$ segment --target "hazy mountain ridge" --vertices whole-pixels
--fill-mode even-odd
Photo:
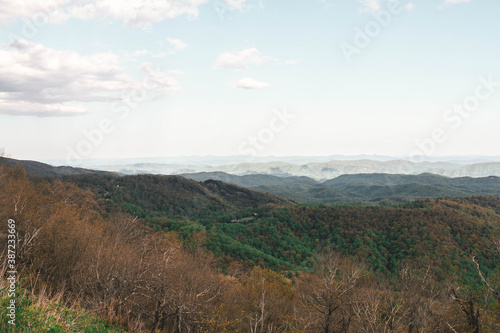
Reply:
[[[366,160],[383,161],[404,160],[411,161],[408,157],[381,155],[364,155],[339,155],[317,156],[247,156],[243,155],[231,156],[216,156],[212,155],[200,156],[183,156],[161,157],[121,158],[114,158],[86,159],[78,161],[78,167],[92,168],[101,165],[130,165],[142,163],[155,164],[182,165],[214,166],[233,165],[245,163],[267,163],[279,161],[287,163],[297,164],[301,165],[309,163],[326,163],[332,161],[349,161]],[[491,156],[469,155],[467,156],[420,156],[421,160],[427,162],[446,162],[463,165],[467,165],[479,163],[500,162],[500,156]],[[40,162],[52,165],[67,165],[67,160],[44,160]]]
[[[307,203],[385,203],[389,204],[424,198],[457,197],[472,195],[500,195],[500,178],[495,176],[479,178],[466,177],[452,178],[426,173],[418,175],[388,174],[365,174],[343,175],[324,182],[320,182],[307,177],[283,177],[264,175],[253,175],[237,176],[219,172],[211,173],[183,174],[184,177],[200,181],[205,181],[209,179],[215,179],[243,186],[284,197],[291,200]]]
[[[328,180],[346,174],[376,173],[418,175],[424,173],[429,173],[451,177],[477,177],[500,176],[500,162],[493,162],[469,164],[465,165],[457,163],[445,162],[424,162],[416,163],[404,160],[379,161],[371,160],[354,160],[350,161],[334,161],[319,163],[296,164],[281,162],[257,163],[246,163],[222,166],[158,164],[143,163],[127,165],[118,165],[98,166],[97,169],[130,174],[150,173],[155,174],[180,174],[206,172],[223,172],[239,176],[256,174],[277,176],[282,177],[303,176],[322,181]]]
[[[411,174],[389,174],[389,170],[416,170],[428,168],[435,170],[448,170],[451,174],[473,173],[477,174],[494,172],[498,168],[500,163],[489,163],[460,166],[445,162],[426,162],[417,164],[406,161],[379,161],[362,160],[358,161],[336,161],[325,163],[313,163],[302,165],[281,162],[257,165],[249,163],[224,167],[235,173],[244,169],[252,174],[238,175],[219,171],[215,172],[185,173],[181,175],[201,183],[192,182],[210,193],[207,197],[197,203],[203,210],[212,207],[235,207],[231,200],[237,198],[243,206],[251,206],[253,202],[268,202],[283,203],[275,197],[262,198],[263,192],[297,202],[330,204],[330,203],[353,204],[382,204],[387,205],[425,198],[460,197],[471,195],[500,195],[500,178],[495,176],[475,178],[471,177],[463,177],[451,178],[431,173]],[[74,176],[72,180],[84,178],[92,183],[92,175],[100,174],[116,180],[117,185],[126,178],[114,173],[70,167],[55,167],[35,161],[21,161],[3,158],[0,162],[9,166],[22,165],[30,177],[67,177]],[[156,188],[158,184],[163,184],[167,190],[172,183],[164,180],[180,178],[173,176],[165,178],[160,175],[147,177],[144,173],[140,178],[152,188]],[[370,170],[383,169],[381,173],[372,173],[344,174],[322,181],[305,176],[297,176],[292,173],[312,174],[318,177],[327,174]],[[140,163],[136,167],[145,168],[152,166],[147,163]],[[164,189],[157,189],[154,193],[163,193]],[[187,197],[188,193],[177,193],[183,197]],[[110,188],[103,192],[112,192],[116,189]],[[183,212],[172,208],[178,215]],[[165,165],[153,165],[153,167],[165,167]],[[257,173],[258,169],[265,172],[261,174]],[[185,184],[185,188],[190,188],[190,184]],[[185,207],[188,211],[194,207]],[[208,191],[207,186],[213,187]],[[93,186],[102,186],[97,183]],[[259,191],[254,192],[247,189]]]

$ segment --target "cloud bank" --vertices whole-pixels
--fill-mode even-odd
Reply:
[[[86,108],[81,103],[109,102],[118,100],[122,95],[134,90],[146,90],[161,95],[168,91],[179,90],[178,83],[173,77],[182,73],[174,71],[156,71],[151,64],[142,64],[139,68],[143,71],[148,87],[142,82],[135,81],[125,73],[123,68],[119,66],[118,56],[112,53],[106,53],[84,56],[72,51],[61,51],[23,40],[18,40],[0,50],[0,113],[18,115],[57,116],[78,115],[86,112]]]
[[[20,1],[0,0],[0,23],[4,24],[19,18],[29,18],[41,20],[45,20],[52,23],[60,23],[73,18],[88,20],[95,18],[123,21],[127,27],[146,27],[154,23],[184,15],[191,19],[196,18],[199,13],[197,8],[208,0],[130,0],[125,1],[115,0],[82,0],[78,1],[64,0],[30,0]]]

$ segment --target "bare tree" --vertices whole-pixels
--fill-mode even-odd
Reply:
[[[304,324],[308,331],[329,333],[338,332],[348,332],[353,318],[355,314],[353,307],[353,292],[359,279],[363,276],[365,270],[363,265],[342,257],[338,254],[329,251],[320,255],[317,261],[314,273],[304,284],[299,293],[303,306],[310,311],[311,315],[307,320],[310,322]]]
[[[477,305],[477,301],[475,296],[473,292],[461,292],[460,287],[450,286],[450,296],[455,302],[466,317],[465,325],[467,326],[471,333],[481,333],[481,311]]]

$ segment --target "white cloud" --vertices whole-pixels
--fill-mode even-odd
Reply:
[[[141,57],[148,56],[146,55],[151,55],[151,51],[143,49],[141,50],[136,50],[131,52],[127,52],[123,53],[123,60],[126,61],[133,61],[137,59],[135,58]]]
[[[138,89],[145,89],[142,82],[138,82],[131,79],[118,64],[118,56],[112,53],[104,53],[87,56],[83,56],[73,51],[61,51],[45,47],[40,44],[20,40],[12,43],[0,50],[0,113],[35,115],[39,116],[70,115],[85,113],[86,109],[81,103],[106,102],[119,100],[120,96]],[[158,93],[177,89],[177,82],[171,78],[169,80],[154,78],[149,68],[141,67],[149,81],[155,82],[148,90]],[[172,76],[179,73],[169,72],[164,72],[156,75]]]
[[[172,49],[168,51],[170,52],[168,53],[173,53],[184,50],[184,48],[185,50],[188,46],[189,45],[183,42],[179,39],[171,38],[167,38],[168,43],[172,46]]]
[[[250,78],[243,78],[233,83],[234,86],[238,88],[247,89],[260,89],[265,88],[271,86],[267,83],[258,81],[254,79]]]
[[[225,3],[232,9],[236,10],[243,11],[245,7],[246,0],[225,0]]]
[[[361,10],[365,12],[374,11],[378,11],[381,9],[381,5],[380,4],[381,0],[360,0],[361,6],[362,4],[362,8]]]
[[[163,71],[156,67],[151,63],[142,63],[139,67],[144,73],[146,77],[144,81],[142,81],[146,83],[140,88],[150,91],[155,92],[155,97],[162,97],[168,92],[181,90],[178,82],[173,78],[183,74],[183,72],[175,70],[163,70]]]
[[[0,97],[0,105],[1,109],[0,114],[15,115],[34,115],[42,117],[55,116],[72,116],[84,114],[86,113],[86,109],[80,105],[72,105],[68,103],[61,103],[47,104],[35,103],[24,101],[3,101]]]
[[[264,8],[263,1],[264,0],[256,0],[254,1],[250,0],[214,0],[217,1],[222,1],[225,6],[230,10],[234,11],[234,10],[238,11],[243,12],[246,10],[253,8]]]
[[[283,62],[285,63],[283,64],[290,65],[295,65],[299,62],[296,60],[287,60]]]
[[[36,0],[15,1],[7,0],[0,0],[0,8],[3,8],[0,12],[0,23],[3,24],[21,17],[32,17],[36,15],[41,14],[45,15],[45,11]],[[60,7],[55,0],[46,0],[45,3],[48,7],[53,7],[55,6]],[[51,10],[50,12],[54,12],[55,15],[55,10]],[[61,1],[61,4],[64,4],[64,1]]]
[[[463,3],[467,3],[471,1],[469,0],[445,0],[445,4],[452,4]]]
[[[133,57],[147,55],[151,53],[149,50],[143,49],[141,50],[137,50],[132,52],[131,56]]]
[[[220,19],[230,19],[234,18],[233,14],[237,12],[242,13],[255,8],[260,8],[260,9],[264,8],[263,0],[211,0],[214,12],[218,14]]]
[[[198,7],[208,1],[206,0],[128,0],[124,1],[116,0],[82,0],[78,1],[62,0],[28,0],[20,1],[0,0],[0,7],[2,10],[0,13],[0,23],[5,23],[20,18],[46,17],[51,23],[60,23],[72,18],[87,20],[97,17],[109,20],[116,20],[123,21],[128,27],[146,27],[153,23],[162,21],[166,19],[171,19],[179,16],[186,15],[190,18],[196,18],[198,15]]]
[[[152,57],[155,58],[163,58],[167,56],[167,53],[165,52],[161,52],[153,54],[152,53]]]
[[[443,5],[439,6],[438,9],[440,10],[444,9],[444,6],[457,4],[462,3],[468,3],[471,1],[469,0],[444,0],[444,1]]]
[[[377,12],[381,10],[382,8],[382,2],[401,2],[401,0],[359,0],[360,4],[362,5],[361,10],[363,12]],[[408,11],[410,11],[414,9],[414,4],[410,1],[403,7]],[[446,0],[444,1],[459,2],[467,2],[470,0]]]
[[[249,48],[241,51],[232,53],[230,52],[226,52],[219,55],[214,66],[216,68],[244,69],[250,65],[259,65],[269,61],[276,60],[272,57],[263,55],[255,48]]]

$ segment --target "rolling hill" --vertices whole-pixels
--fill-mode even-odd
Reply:
[[[65,176],[63,180],[74,182],[80,187],[91,189],[101,199],[111,203],[120,205],[127,211],[140,217],[146,217],[165,216],[171,218],[184,218],[189,219],[234,211],[240,209],[252,208],[267,204],[288,205],[290,201],[277,196],[248,189],[243,187],[215,180],[207,180],[201,183],[180,176],[146,175],[123,176],[111,175],[86,174]]]
[[[60,177],[69,175],[88,174],[97,174],[110,175],[115,173],[105,171],[71,167],[69,166],[63,166],[55,167],[48,164],[43,163],[35,161],[25,160],[18,160],[4,157],[0,157],[0,164],[9,167],[14,167],[18,165],[22,166],[26,172],[27,175],[31,177]]]
[[[466,177],[451,178],[443,176],[426,173],[418,175],[390,174],[364,174],[344,175],[322,182],[306,177],[282,177],[266,175],[253,175],[237,176],[219,172],[211,173],[183,174],[184,177],[200,181],[211,179],[221,180],[279,196],[295,201],[313,204],[322,203],[367,204],[394,204],[423,198],[460,197],[472,195],[500,195],[500,178],[494,176],[478,178]]]

